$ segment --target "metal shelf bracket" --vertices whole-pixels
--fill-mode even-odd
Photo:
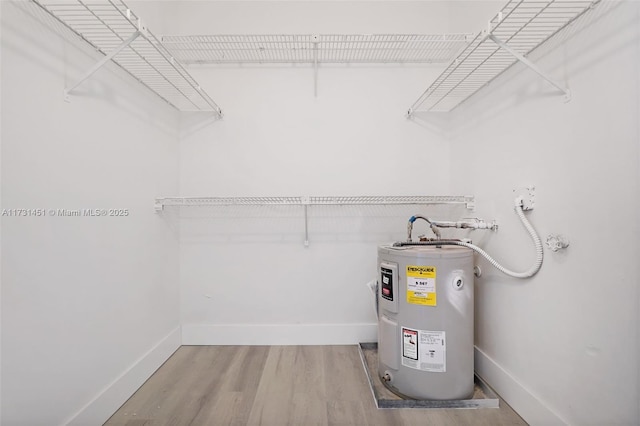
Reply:
[[[569,102],[571,99],[571,93],[569,89],[557,82],[549,76],[535,64],[528,59],[523,55],[513,49],[506,43],[498,38],[494,35],[489,33],[487,36],[502,49],[508,52],[518,60],[553,86],[564,93],[565,102]]]
[[[308,208],[311,203],[310,198],[309,196],[302,196],[301,198],[300,196],[300,201],[304,208],[304,248],[309,247],[309,243],[308,222]]]
[[[318,49],[320,36],[316,34],[312,35],[313,49],[313,56],[314,78],[314,95],[317,99],[318,93]],[[308,245],[308,242],[305,243]]]
[[[304,206],[304,245],[305,247],[309,247],[308,223],[308,206],[306,203]]]
[[[162,200],[160,199],[156,199],[154,205],[154,209],[157,214],[159,214],[163,212],[164,210],[164,204]]]
[[[74,84],[64,89],[64,97],[65,101],[70,102],[70,93],[85,81],[88,79],[108,62],[112,60],[115,56],[128,46],[143,33],[139,30],[133,33],[129,38],[125,40],[118,46],[112,51],[105,56],[99,61],[89,70]]]

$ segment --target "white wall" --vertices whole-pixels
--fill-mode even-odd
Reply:
[[[319,74],[319,97],[313,97],[313,74],[310,68],[287,67],[264,69],[193,69],[193,73],[203,87],[215,88],[217,100],[225,107],[225,120],[193,131],[185,124],[181,146],[181,194],[199,196],[380,195],[448,194],[449,148],[441,135],[404,118],[403,113],[421,87],[426,73],[434,71],[420,68],[395,69],[383,67],[323,68]],[[182,315],[186,343],[231,343],[239,340],[190,339],[189,325],[254,324],[340,325],[344,331],[315,331],[315,339],[299,331],[282,338],[277,326],[259,333],[262,342],[301,343],[341,343],[375,338],[374,319],[364,283],[375,277],[375,241],[393,238],[393,226],[388,223],[377,229],[370,225],[385,211],[368,209],[312,209],[309,227],[311,247],[304,248],[301,209],[275,210],[246,208],[214,213],[223,217],[209,220],[183,218],[181,251]],[[395,236],[404,236],[405,222],[414,211],[405,209],[395,223]],[[252,338],[241,343],[258,343]],[[246,336],[251,330],[233,336]],[[318,220],[317,215],[329,216]]]
[[[139,0],[126,2],[148,25],[157,34],[184,35],[211,34],[422,34],[457,33],[475,33],[486,27],[486,23],[505,3],[500,0],[431,0],[417,1],[316,0],[247,1],[195,0],[172,0],[152,1]]]
[[[114,208],[129,209],[129,217],[2,217],[2,425],[102,424],[180,344],[178,309],[178,244],[176,234],[164,219],[153,212],[153,197],[178,191],[178,115],[174,110],[116,67],[108,66],[83,85],[69,103],[63,102],[63,88],[95,63],[97,56],[92,50],[67,42],[29,14],[38,9],[31,3],[2,2],[2,209],[105,209]]]
[[[548,84],[520,65],[466,103],[456,112],[452,145],[452,192],[474,193],[477,198],[479,216],[496,217],[502,228],[482,246],[510,267],[525,270],[535,259],[530,241],[512,210],[512,187],[534,183],[537,193],[537,207],[527,214],[543,238],[558,233],[568,236],[571,244],[566,251],[555,253],[546,250],[544,267],[536,277],[527,281],[511,280],[485,265],[485,274],[476,284],[476,342],[478,349],[476,368],[530,424],[633,425],[640,423],[638,370],[639,294],[638,288],[639,228],[639,100],[640,50],[638,2],[621,5],[566,39],[564,43],[536,60],[540,67],[569,85],[574,99],[566,104]]]
[[[442,131],[446,122],[439,120],[427,124],[405,119],[404,113],[440,70],[440,66],[321,66],[318,75],[318,98],[313,96],[313,72],[310,67],[285,65],[256,67],[191,67],[192,74],[225,110],[225,120],[208,125],[193,118],[183,121],[180,157],[180,194],[190,196],[386,195],[449,194],[449,147]],[[310,247],[304,248],[301,209],[234,209],[184,212],[181,227],[181,310],[184,344],[352,343],[376,339],[375,319],[365,282],[375,278],[376,245],[405,237],[406,221],[416,209],[346,208],[312,208],[309,225]],[[169,34],[228,33],[329,33],[448,32],[449,3],[441,2],[343,2],[185,2],[174,11],[181,18],[169,23],[157,22]],[[487,20],[494,10],[484,5]],[[466,213],[437,210],[444,215]]]
[[[2,281],[3,277],[2,270],[2,262],[0,261],[0,332],[2,329]],[[0,207],[1,207],[2,193],[2,151],[1,147],[2,141],[2,135],[0,130]],[[0,129],[2,128],[2,104],[1,100],[2,94],[2,84],[0,84]],[[2,418],[2,382],[0,378],[0,422]],[[0,221],[0,259],[2,258],[2,227]],[[0,336],[0,373],[1,375],[2,359],[2,340]],[[2,51],[0,48],[0,71],[2,68]],[[2,7],[0,7],[0,23],[2,20]],[[0,39],[2,37],[0,32]]]

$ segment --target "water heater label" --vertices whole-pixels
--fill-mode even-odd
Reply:
[[[392,301],[394,300],[393,287],[393,270],[389,268],[382,266],[381,269],[381,291],[380,293],[383,298]]]
[[[416,361],[418,360],[418,331],[406,328],[402,328],[403,340],[403,349],[402,353],[404,358],[407,358]]]
[[[436,306],[436,268],[433,266],[420,266],[408,265],[406,270],[407,280],[407,303],[412,304],[430,306]]]
[[[446,344],[444,331],[434,331],[416,330],[402,327],[402,365],[411,368],[423,371],[434,372],[446,372]]]

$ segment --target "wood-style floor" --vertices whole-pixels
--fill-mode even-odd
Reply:
[[[362,365],[357,346],[183,346],[107,421],[106,425],[134,426],[161,425],[294,425],[298,426],[325,425],[485,425],[490,426],[527,424],[501,400],[499,409],[377,409]]]

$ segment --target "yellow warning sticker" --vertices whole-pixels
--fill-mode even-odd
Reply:
[[[407,283],[407,303],[428,306],[436,306],[436,268],[433,266],[420,266],[408,265],[406,269]]]

